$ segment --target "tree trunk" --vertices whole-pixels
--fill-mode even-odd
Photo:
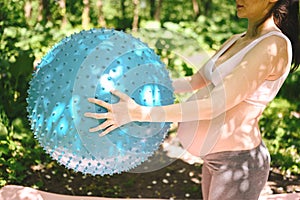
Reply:
[[[125,17],[125,8],[126,8],[125,4],[125,0],[121,0],[121,16],[123,20]]]
[[[98,23],[100,26],[101,27],[106,27],[106,23],[103,11],[103,1],[101,0],[97,0],[98,16]]]
[[[197,19],[200,13],[200,11],[199,4],[197,0],[192,0],[194,14],[194,18]]]
[[[43,8],[44,10],[43,6],[44,8],[43,1],[44,0],[39,0],[38,13],[37,21],[39,22],[43,21],[43,17],[44,19],[43,14]]]
[[[42,22],[44,24],[48,21],[52,20],[51,19],[51,14],[49,6],[49,4],[48,0],[39,0],[38,15],[38,22]]]
[[[89,16],[90,10],[89,0],[83,0],[83,4],[84,6],[82,14],[82,27],[83,29],[87,29],[89,28],[90,18]]]
[[[134,8],[134,14],[132,26],[132,31],[135,32],[136,32],[138,28],[139,14],[140,0],[133,0]]]
[[[212,1],[210,0],[206,0],[204,4],[204,12],[206,16],[210,15],[212,8]]]
[[[66,13],[66,0],[59,0],[59,5],[61,12],[62,18],[61,29],[65,28],[68,23],[68,21]]]
[[[161,12],[163,0],[159,0],[158,5],[156,8],[155,16],[154,17],[155,21],[156,21],[160,22],[161,18]]]
[[[30,1],[26,1],[24,7],[24,11],[26,20],[30,20],[32,17],[32,4],[31,0]]]
[[[155,6],[155,0],[150,0],[150,18],[153,19],[154,19],[155,13],[155,9],[156,11]]]

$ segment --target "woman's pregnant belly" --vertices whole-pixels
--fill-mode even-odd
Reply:
[[[184,149],[185,149],[192,154],[196,156],[203,156],[210,152],[218,140],[219,134],[218,134],[224,123],[225,117],[225,113],[212,120],[205,120],[195,121],[183,122],[179,123],[177,132],[177,136],[179,139]],[[210,95],[210,91],[211,91],[213,87],[212,85],[208,85],[208,86],[198,91],[187,100],[188,101],[199,99],[206,98]],[[195,110],[196,113],[200,111]]]

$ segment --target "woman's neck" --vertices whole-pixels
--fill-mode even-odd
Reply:
[[[273,19],[273,17],[270,17],[261,24],[260,25],[260,21],[248,21],[248,28],[245,36],[243,37],[245,38],[252,39],[260,36],[270,31],[275,31],[273,30],[280,31],[280,30],[276,25]]]

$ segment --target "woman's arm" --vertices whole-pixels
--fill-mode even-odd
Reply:
[[[111,92],[120,97],[120,101],[115,104],[108,104],[100,100],[90,99],[89,101],[104,107],[109,111],[106,113],[86,113],[86,116],[98,119],[107,119],[104,123],[95,128],[90,131],[106,130],[101,133],[104,135],[113,130],[129,122],[134,121],[157,122],[179,122],[201,120],[209,120],[214,118],[235,106],[247,98],[247,96],[255,91],[268,77],[283,74],[289,65],[288,60],[287,42],[283,39],[277,36],[272,36],[265,39],[255,46],[243,59],[238,66],[236,66],[232,73],[225,77],[222,82],[213,89],[209,97],[192,101],[164,106],[151,107],[141,106],[136,103],[127,95],[118,91]]]
[[[165,106],[156,107],[152,107],[147,120],[145,121],[162,122],[164,121],[169,122],[179,122],[199,120],[209,120],[214,118],[235,106],[246,99],[251,94],[266,80],[271,77],[279,77],[290,67],[287,43],[283,38],[276,36],[272,36],[265,39],[258,44],[250,51],[246,55],[230,74],[225,77],[222,82],[213,89],[207,98]]]
[[[205,67],[203,67],[191,76],[184,77],[182,78],[174,79],[173,82],[174,93],[183,93],[192,92],[201,88],[207,85],[209,82],[205,77],[203,72],[203,68]]]

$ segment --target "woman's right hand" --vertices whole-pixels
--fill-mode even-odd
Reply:
[[[115,90],[111,91],[111,93],[116,96],[120,98],[120,101],[114,104],[107,103],[103,101],[98,99],[90,98],[87,100],[90,102],[98,105],[108,110],[107,111],[106,113],[92,113],[88,112],[84,114],[87,117],[97,119],[106,119],[106,121],[96,127],[90,129],[89,131],[91,132],[95,132],[101,130],[105,130],[99,136],[103,136],[116,129],[123,125],[133,121],[138,121],[142,120],[142,106],[138,104],[130,97],[128,95],[117,90]]]

